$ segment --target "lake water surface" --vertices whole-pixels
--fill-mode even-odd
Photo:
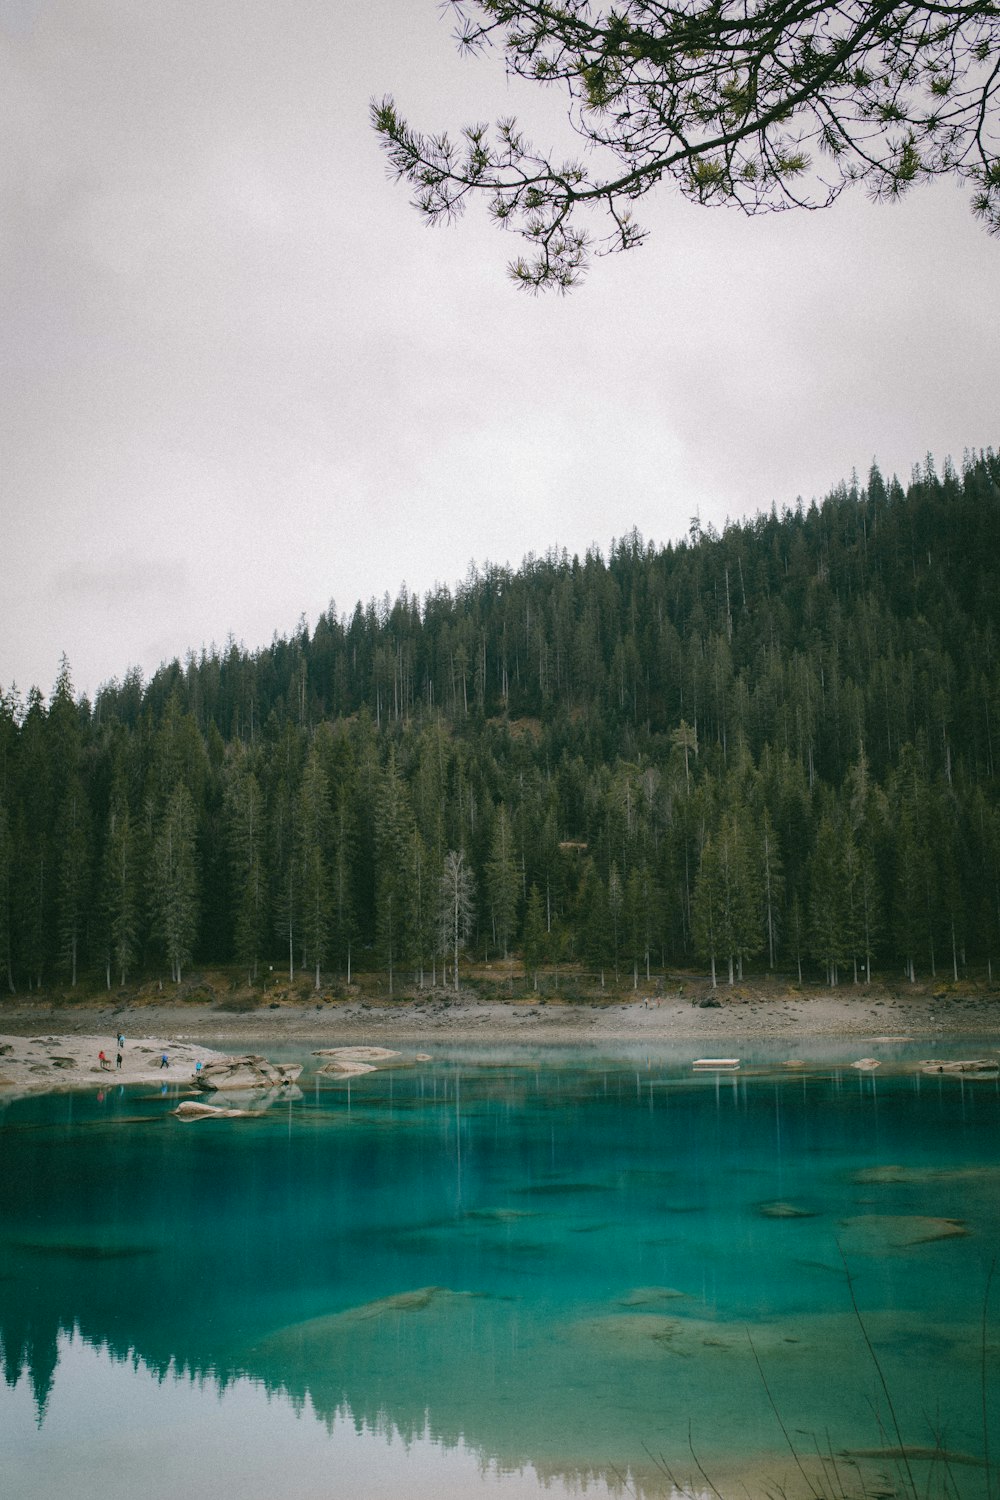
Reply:
[[[690,1051],[446,1050],[348,1083],[304,1076],[302,1094],[254,1120],[176,1121],[176,1094],[120,1089],[18,1101],[0,1113],[0,1320],[6,1388],[0,1395],[4,1493],[25,1497],[165,1497],[196,1490],[245,1498],[670,1494],[672,1482],[701,1491],[838,1495],[891,1490],[989,1496],[984,1451],[1000,1457],[1000,1274],[984,1322],[985,1290],[1000,1240],[1000,1090],[994,1081],[925,1076],[904,1065],[905,1047],[884,1045],[879,1073],[855,1073],[841,1060],[790,1068],[759,1054],[735,1074],[694,1074]],[[899,1447],[914,1449],[907,1462],[857,1453]]]

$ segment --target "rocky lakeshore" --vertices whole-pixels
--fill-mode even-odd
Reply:
[[[482,997],[473,990],[427,989],[397,1000],[360,995],[342,999],[305,995],[256,998],[253,1004],[231,1003],[220,989],[215,999],[192,998],[172,1000],[166,994],[68,1000],[10,996],[0,1009],[0,1031],[18,1036],[53,1034],[103,1038],[112,1044],[118,1031],[152,1046],[162,1038],[203,1045],[222,1040],[231,1045],[242,1037],[278,1042],[314,1041],[328,1045],[409,1042],[430,1037],[457,1041],[506,1042],[523,1036],[533,1041],[597,1042],[639,1040],[662,1041],[701,1038],[720,1044],[727,1038],[828,1038],[981,1036],[1000,1041],[1000,996],[983,990],[871,984],[864,985],[780,987],[686,985],[654,995],[621,990],[606,1000],[570,1000],[513,991],[509,998]]]
[[[129,1084],[159,1084],[194,1086],[199,1071],[212,1064],[227,1062],[226,1054],[200,1044],[179,1041],[162,1036],[149,1036],[117,1046],[118,1033],[95,1030],[92,1034],[38,1033],[30,1035],[0,1034],[0,1100],[30,1093]]]
[[[801,1058],[812,1043],[841,1052],[845,1063],[864,1058],[876,1041],[926,1041],[926,1057],[1000,1058],[1000,1005],[992,996],[870,986],[766,993],[745,989],[616,998],[605,1004],[568,1003],[525,996],[501,1001],[437,989],[403,1000],[284,1000],[237,1009],[222,1003],[152,1001],[51,1003],[10,998],[0,1016],[0,1095],[100,1085],[104,1082],[189,1084],[237,1050],[290,1045],[323,1049],[423,1049],[438,1044],[506,1045],[512,1043],[583,1045],[699,1043],[706,1055],[738,1055],[740,1048],[763,1042],[785,1044]],[[116,1068],[116,1037],[125,1033],[121,1068]],[[329,1072],[344,1072],[345,1057],[336,1061],[331,1052]],[[355,1056],[354,1065],[363,1067],[376,1059]],[[282,1081],[258,1079],[261,1086]]]

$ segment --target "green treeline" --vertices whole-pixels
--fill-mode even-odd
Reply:
[[[815,504],[702,533],[658,551],[633,532],[603,556],[528,558],[520,570],[475,569],[458,589],[335,612],[254,654],[233,645],[162,668],[146,686],[136,672],[77,702],[65,660],[48,704],[37,691],[0,697],[0,977],[10,991],[101,974],[110,987],[150,970],[181,980],[190,963],[241,963],[251,979],[264,963],[325,978],[378,965],[396,990],[415,981],[457,982],[462,953],[521,956],[527,975],[567,959],[636,980],[664,967],[699,965],[730,981],[751,966],[853,981],[871,968],[913,976],[990,966],[1000,951],[1000,523],[1000,457],[989,450],[938,476],[930,458],[905,489],[877,472]]]

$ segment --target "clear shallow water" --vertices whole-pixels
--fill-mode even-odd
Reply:
[[[223,1495],[525,1495],[615,1491],[619,1474],[650,1493],[671,1488],[648,1455],[663,1455],[673,1475],[705,1489],[698,1465],[728,1494],[740,1479],[797,1486],[800,1479],[771,1406],[772,1398],[799,1451],[879,1448],[896,1441],[882,1388],[851,1303],[841,1251],[908,1445],[983,1454],[982,1295],[1000,1239],[1000,1094],[996,1083],[888,1072],[869,1076],[829,1063],[793,1071],[764,1063],[735,1075],[692,1076],[689,1059],[637,1049],[604,1059],[567,1051],[514,1049],[490,1054],[469,1049],[343,1083],[307,1080],[302,1097],[258,1119],[181,1124],[168,1115],[176,1098],[126,1090],[21,1101],[0,1114],[0,1325],[8,1390],[0,1399],[0,1444],[15,1457],[19,1495],[90,1494],[78,1471],[104,1455],[95,1496],[134,1495],[137,1475],[173,1494],[196,1473]],[[962,1495],[986,1495],[983,1469],[952,1460]],[[999,1311],[987,1333],[989,1381],[1000,1387]],[[1000,1397],[987,1390],[992,1453],[1000,1453]],[[888,1060],[908,1049],[888,1044],[871,1050]]]

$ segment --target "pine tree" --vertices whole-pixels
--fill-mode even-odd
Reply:
[[[642,874],[638,868],[633,868],[626,882],[624,897],[624,907],[623,918],[627,953],[631,960],[633,976],[633,989],[637,989],[639,964],[645,952],[648,964],[648,946],[645,940],[645,924],[643,918],[644,892]]]
[[[863,974],[870,982],[874,952],[882,932],[882,894],[875,848],[887,820],[885,793],[873,784],[867,755],[862,747],[845,781],[846,810],[849,821],[849,841],[846,851],[847,862],[845,883],[851,912],[851,937],[857,981],[857,955],[863,956]]]
[[[413,821],[407,791],[396,762],[394,751],[390,750],[388,761],[380,779],[377,797],[375,827],[376,894],[376,933],[379,950],[388,974],[389,995],[393,993],[395,968],[406,960],[412,945],[412,907],[413,895],[411,862]]]
[[[788,920],[788,932],[789,942],[796,961],[797,975],[799,986],[803,983],[802,960],[806,942],[806,924],[803,913],[802,903],[797,892],[793,896],[789,907]]]
[[[725,915],[725,890],[720,858],[714,837],[709,834],[704,843],[693,895],[692,908],[693,937],[696,951],[710,960],[712,989],[717,988],[717,958],[724,949]]]
[[[780,918],[784,897],[784,881],[782,860],[778,841],[769,813],[765,808],[760,831],[760,862],[763,893],[764,918],[768,955],[768,966],[772,971],[775,966],[775,955],[780,936]]]
[[[247,969],[249,983],[256,981],[266,928],[266,907],[267,885],[264,858],[264,808],[263,795],[256,776],[241,755],[230,769],[224,795],[228,848],[232,882],[234,917],[234,949],[237,960]]]
[[[190,961],[197,934],[198,916],[198,888],[195,810],[191,794],[182,780],[176,785],[160,822],[154,843],[152,881],[154,931],[161,940],[174,982],[181,984],[183,967]]]
[[[56,939],[52,917],[54,886],[51,851],[54,843],[54,804],[52,766],[44,706],[40,692],[33,687],[28,696],[27,707],[21,727],[18,766],[18,804],[12,821],[15,869],[13,902],[21,966],[29,987],[41,987],[47,961]]]
[[[321,971],[330,949],[331,903],[330,876],[330,849],[332,841],[332,819],[328,782],[315,744],[305,766],[300,793],[297,825],[298,841],[298,865],[300,873],[300,932],[308,959],[314,970],[314,988],[318,991],[321,985]]]
[[[533,883],[529,889],[525,910],[523,944],[525,972],[536,991],[538,987],[538,969],[544,961],[547,935],[546,931],[544,905],[538,886]]]
[[[964,955],[965,941],[966,905],[961,872],[968,861],[964,846],[961,810],[953,788],[943,783],[936,790],[933,807],[936,888],[935,910],[951,960],[953,981],[957,983],[959,978],[960,954]]]
[[[811,863],[810,896],[810,916],[811,948],[814,957],[824,965],[829,986],[834,987],[838,984],[838,969],[850,950],[850,915],[845,899],[845,873],[841,839],[831,817],[825,814],[819,825]]]
[[[409,847],[407,855],[411,909],[412,944],[417,967],[418,986],[423,989],[426,963],[434,955],[437,919],[437,898],[440,876],[434,881],[431,859],[419,830],[413,825],[410,831]]]
[[[607,889],[607,907],[616,982],[619,977],[619,958],[624,916],[625,896],[623,885],[616,862],[612,861],[609,871]]]
[[[924,927],[922,906],[925,887],[924,867],[928,859],[927,849],[916,830],[911,812],[905,807],[895,830],[894,852],[895,874],[893,889],[893,936],[896,949],[904,959],[904,970],[911,983],[916,981],[916,960]]]
[[[275,794],[270,823],[271,868],[274,873],[274,891],[273,908],[276,933],[287,950],[289,984],[294,981],[294,956],[301,906],[301,874],[298,856],[298,800],[284,775]]]
[[[15,993],[13,958],[13,929],[11,895],[11,887],[14,870],[14,851],[6,804],[0,796],[0,979],[5,980],[10,994]]]
[[[465,947],[471,934],[474,915],[474,878],[466,865],[463,852],[451,850],[446,853],[439,889],[439,930],[443,952],[453,954],[453,983],[455,991],[459,991],[459,954]]]
[[[352,977],[352,949],[356,928],[353,882],[356,847],[356,825],[353,799],[356,790],[353,784],[342,778],[336,787],[333,820],[334,849],[331,876],[331,891],[335,954],[345,973],[348,985]]]
[[[742,978],[744,961],[760,951],[763,943],[760,912],[760,885],[753,863],[746,809],[742,807],[725,813],[714,833],[706,840],[694,892],[694,920],[695,940],[698,951],[711,960],[713,987],[716,982],[716,958],[727,958],[729,984],[733,984],[737,975]]]
[[[76,986],[81,945],[90,903],[90,861],[91,857],[90,816],[83,784],[79,775],[73,772],[64,796],[56,831],[59,856],[58,895],[60,939],[63,958],[69,973],[71,986]]]
[[[506,808],[502,803],[495,814],[489,859],[486,866],[486,885],[492,916],[495,939],[505,959],[508,957],[510,940],[516,923],[519,877],[514,858],[512,831]]]
[[[119,973],[122,987],[126,984],[127,974],[138,958],[140,918],[138,835],[131,816],[123,779],[119,779],[113,788],[105,838],[102,877],[102,914],[107,988],[111,988],[112,967]]]
[[[763,948],[761,884],[759,870],[755,864],[749,812],[741,802],[722,821],[720,853],[725,871],[727,944],[730,955],[730,983],[733,982],[733,960],[739,977],[742,981],[745,961],[757,955]]]
[[[584,862],[576,897],[577,927],[581,934],[584,953],[589,962],[599,970],[603,990],[605,981],[605,965],[612,952],[611,922],[608,906],[608,892],[594,861],[588,857]]]

